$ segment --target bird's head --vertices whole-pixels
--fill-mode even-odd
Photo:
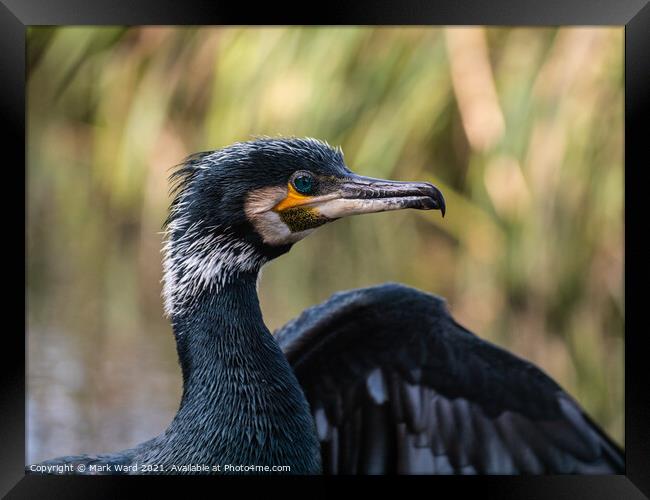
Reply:
[[[445,210],[445,201],[439,189],[427,182],[400,182],[375,179],[356,175],[346,167],[341,150],[314,139],[282,138],[266,138],[236,144],[219,150],[191,155],[172,175],[174,197],[166,225],[167,241],[165,247],[165,298],[167,314],[171,315],[183,309],[195,295],[205,289],[217,290],[226,282],[243,273],[257,273],[264,263],[288,251],[292,245],[322,225],[345,216],[409,208]]]

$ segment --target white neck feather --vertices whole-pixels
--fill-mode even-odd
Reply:
[[[205,234],[198,236],[198,231],[204,221],[199,221],[188,227],[181,237],[173,240],[172,235],[179,229],[178,221],[173,221],[166,231],[166,241],[163,247],[164,259],[163,293],[165,313],[170,318],[187,310],[193,304],[193,299],[206,290],[216,293],[240,271],[253,272],[259,269],[265,262],[265,258],[255,251],[253,246],[237,239],[226,230],[214,226]],[[206,232],[204,227],[201,232]]]

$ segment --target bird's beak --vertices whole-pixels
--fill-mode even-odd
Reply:
[[[424,210],[439,209],[444,217],[446,208],[444,197],[438,188],[427,182],[403,182],[378,179],[355,175],[351,175],[339,180],[337,188],[331,193],[320,200],[316,197],[310,205],[322,216],[332,220],[346,216],[410,208]]]

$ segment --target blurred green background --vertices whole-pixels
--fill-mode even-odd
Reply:
[[[570,392],[619,443],[623,443],[623,360],[624,332],[623,271],[623,28],[512,29],[508,28],[174,28],[70,27],[28,29],[28,461],[33,462],[58,455],[119,450],[161,433],[177,410],[182,385],[172,334],[161,308],[161,227],[169,203],[167,179],[171,168],[192,152],[220,147],[258,135],[313,136],[343,147],[349,167],[361,174],[403,180],[429,180],[439,185],[447,197],[448,213],[408,211],[351,218],[323,228],[264,269],[260,292],[266,323],[272,329],[339,290],[396,280],[444,296],[457,320],[480,335],[536,363]]]

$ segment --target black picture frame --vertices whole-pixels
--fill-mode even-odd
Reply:
[[[611,25],[625,26],[625,295],[626,301],[625,396],[626,474],[617,476],[563,476],[444,478],[440,477],[394,478],[403,481],[437,481],[431,485],[420,484],[432,492],[443,484],[452,487],[455,495],[477,494],[499,498],[591,498],[645,498],[650,492],[650,392],[647,387],[643,322],[644,280],[649,275],[644,264],[643,224],[647,224],[640,210],[644,187],[640,177],[648,161],[643,159],[647,142],[642,122],[650,110],[650,6],[646,0],[548,0],[544,2],[529,0],[446,0],[442,1],[402,0],[391,4],[365,1],[352,4],[324,3],[315,8],[310,4],[279,7],[277,3],[254,6],[203,0],[180,1],[164,0],[113,1],[105,0],[0,0],[0,62],[2,87],[0,106],[6,127],[2,143],[5,173],[16,173],[26,199],[26,170],[20,170],[25,163],[25,117],[26,27],[37,25],[219,25],[227,24],[374,25]],[[123,487],[135,480],[116,477],[62,477],[25,475],[25,355],[26,314],[23,314],[23,331],[18,324],[5,327],[3,334],[3,379],[0,388],[0,494],[8,493],[8,498],[96,497],[123,495]],[[9,201],[9,195],[17,191],[14,180],[5,177],[3,195],[5,267],[25,258],[25,238],[18,238],[20,223],[26,224],[26,205]],[[26,296],[8,290],[9,281],[5,280],[4,318],[19,317],[19,310],[27,311]],[[147,480],[147,488],[169,485],[169,479]],[[371,482],[383,488],[387,480],[378,478]],[[341,485],[341,479],[327,482]],[[17,214],[23,207],[22,220]]]

